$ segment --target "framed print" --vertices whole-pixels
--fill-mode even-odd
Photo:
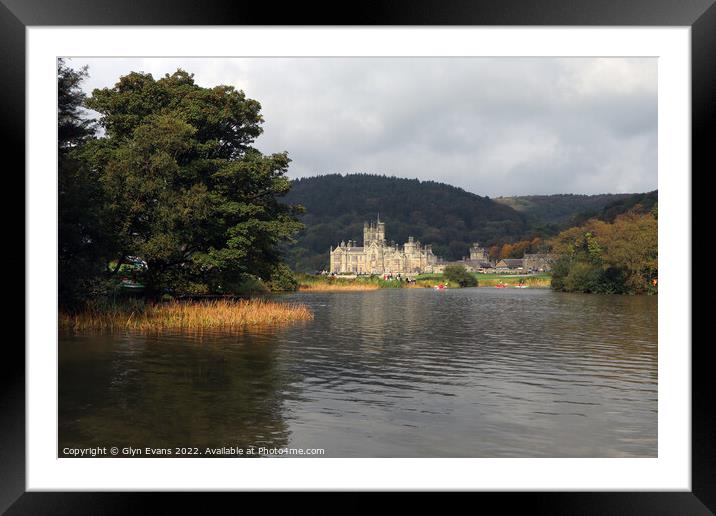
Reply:
[[[716,8],[711,1],[608,4],[553,2],[530,4],[399,2],[359,6],[350,21],[293,7],[278,14],[223,2],[207,5],[146,3],[141,10],[102,2],[2,2],[5,147],[24,164],[26,203],[26,339],[3,364],[2,508],[10,514],[126,512],[145,503],[150,491],[423,491],[522,492],[541,513],[612,512],[708,514],[715,509],[710,385],[704,346],[692,345],[691,170],[707,166],[713,121]]]

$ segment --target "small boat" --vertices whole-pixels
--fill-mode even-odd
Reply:
[[[528,288],[528,285],[520,284],[522,285],[516,285],[515,288]]]
[[[123,278],[120,284],[120,288],[124,289],[133,290],[139,290],[144,289],[144,285],[131,279],[127,278]]]
[[[444,284],[438,284],[440,285],[435,285],[433,288],[436,290],[443,290],[447,288]]]
[[[499,283],[494,286],[496,288],[506,288],[507,286],[507,285],[503,283]]]

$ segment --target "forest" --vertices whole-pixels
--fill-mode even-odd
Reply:
[[[411,236],[426,244],[432,244],[435,254],[446,260],[459,260],[467,255],[474,241],[489,249],[491,259],[521,258],[524,253],[548,252],[550,248],[549,239],[568,227],[579,225],[589,219],[607,215],[611,218],[632,208],[645,197],[656,199],[656,192],[645,194],[557,195],[490,199],[444,183],[366,174],[331,174],[294,180],[285,201],[304,206],[305,212],[298,216],[304,225],[293,244],[284,247],[288,264],[297,271],[310,272],[327,267],[329,248],[344,240],[362,241],[363,223],[377,217],[386,222],[386,239],[403,244]],[[654,203],[646,203],[650,209]]]

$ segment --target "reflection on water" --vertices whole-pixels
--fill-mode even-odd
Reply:
[[[269,331],[237,335],[61,336],[59,351],[59,450],[66,446],[214,447],[231,446],[323,448],[326,456],[343,457],[542,457],[657,456],[657,298],[569,294],[533,289],[470,289],[439,291],[424,289],[389,289],[369,292],[301,293],[284,297],[308,304],[315,312],[315,320]]]

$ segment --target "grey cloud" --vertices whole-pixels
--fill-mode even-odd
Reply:
[[[157,77],[181,67],[193,73],[199,85],[232,84],[261,102],[266,124],[257,145],[263,152],[288,151],[293,161],[289,173],[293,177],[336,172],[382,173],[406,177],[443,181],[486,196],[559,193],[588,193],[648,191],[657,187],[657,64],[654,58],[268,58],[237,59],[71,59],[71,66],[88,64],[91,76],[86,88],[111,86],[119,76],[135,69],[150,72]]]

